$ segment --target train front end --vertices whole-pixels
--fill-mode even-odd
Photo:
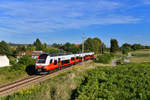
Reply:
[[[47,72],[46,66],[48,65],[47,62],[47,60],[48,54],[41,54],[36,61],[35,68],[36,73],[38,74],[39,73]]]

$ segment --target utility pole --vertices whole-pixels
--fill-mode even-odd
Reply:
[[[84,43],[85,35],[86,34],[82,33],[82,63],[84,59],[83,55],[84,51]]]
[[[100,49],[101,54],[103,54],[103,44],[101,42]]]

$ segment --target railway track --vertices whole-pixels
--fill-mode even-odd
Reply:
[[[59,73],[62,72],[66,71],[67,70],[72,68],[73,66],[69,67],[66,67],[62,69],[64,70],[54,71],[49,74],[45,75],[35,75],[27,77],[23,79],[18,80],[11,83],[8,83],[0,86],[0,96],[10,95],[10,94],[14,93],[14,92],[19,90],[30,86],[33,85],[37,84],[48,79],[53,76],[54,76]],[[90,62],[88,61],[86,62],[82,62],[85,63]],[[80,63],[76,65],[82,64]]]

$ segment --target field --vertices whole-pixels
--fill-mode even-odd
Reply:
[[[140,50],[133,52],[132,51],[132,56],[134,56],[130,58],[131,62],[135,63],[139,63],[150,62],[150,50],[146,49],[147,50]]]
[[[150,98],[150,86],[149,88],[150,80],[150,65],[149,63],[147,64],[127,64],[118,66],[113,68],[107,67],[99,67],[95,69],[88,72],[87,75],[81,85],[77,89],[76,98],[74,99],[79,100],[149,100]]]

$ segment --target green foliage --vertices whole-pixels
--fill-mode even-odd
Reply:
[[[85,47],[85,51],[88,52],[92,51],[96,53],[100,53],[100,48],[102,44],[101,40],[98,38],[88,38],[84,43]],[[103,45],[104,47],[104,44]]]
[[[57,48],[62,49],[60,48],[64,45],[62,44],[53,43],[51,46],[55,48]]]
[[[77,71],[77,69],[71,70],[69,70],[59,74],[56,77],[55,75],[49,79],[37,85],[35,85],[29,88],[21,90],[11,95],[5,96],[6,97],[1,97],[0,100],[61,100],[59,99],[64,100],[70,100],[71,94],[74,89],[81,84],[82,80],[84,79],[84,75],[83,70],[81,71]]]
[[[22,78],[27,76],[27,73],[25,71],[25,67],[27,66],[15,64],[14,65],[6,67],[4,67],[0,68],[0,84],[2,84],[14,81],[15,80]]]
[[[113,53],[119,51],[118,41],[115,39],[111,39],[110,43],[111,43],[110,53],[111,52]]]
[[[114,56],[113,54],[105,54],[97,56],[97,58],[96,62],[105,64],[109,64]]]
[[[32,44],[28,44],[30,45],[27,45],[27,51],[34,51],[35,50],[35,46],[32,45]]]
[[[123,54],[128,54],[128,52],[132,51],[131,46],[132,45],[126,43],[122,45],[121,50]]]
[[[139,44],[134,44],[130,47],[134,50],[144,49],[145,47],[143,45]]]
[[[149,100],[150,98],[150,86],[149,88],[150,81],[149,76],[150,78],[150,64],[124,64],[126,65],[121,65],[113,68],[107,67],[100,67],[93,70],[89,71],[85,79],[81,85],[77,90],[76,96],[76,100]]]
[[[36,46],[36,50],[40,50],[39,51],[43,49],[43,46],[40,40],[39,41],[38,37],[34,43],[35,48]]]
[[[16,58],[11,56],[12,57],[9,57],[10,64],[13,65],[17,63],[16,60]]]
[[[50,47],[45,48],[43,51],[49,53],[58,53],[62,51],[59,49],[54,48]]]
[[[76,53],[80,52],[82,50],[78,47],[74,45],[76,44],[72,44],[68,42],[62,46],[61,49],[62,49],[67,52]]]
[[[5,41],[1,41],[0,44],[0,54],[7,55],[8,56],[12,55],[12,51],[9,44],[8,45]]]
[[[9,68],[11,68],[10,71],[18,71],[19,70],[25,72],[26,66],[27,65],[19,64],[18,63],[13,65]]]
[[[26,47],[23,45],[19,45],[18,47],[17,45],[16,51],[17,53],[21,52],[25,52],[26,51]]]
[[[34,65],[35,61],[34,60],[31,56],[32,55],[26,55],[22,56],[20,59],[19,57],[19,62],[17,63],[22,64],[27,66],[31,65]]]

